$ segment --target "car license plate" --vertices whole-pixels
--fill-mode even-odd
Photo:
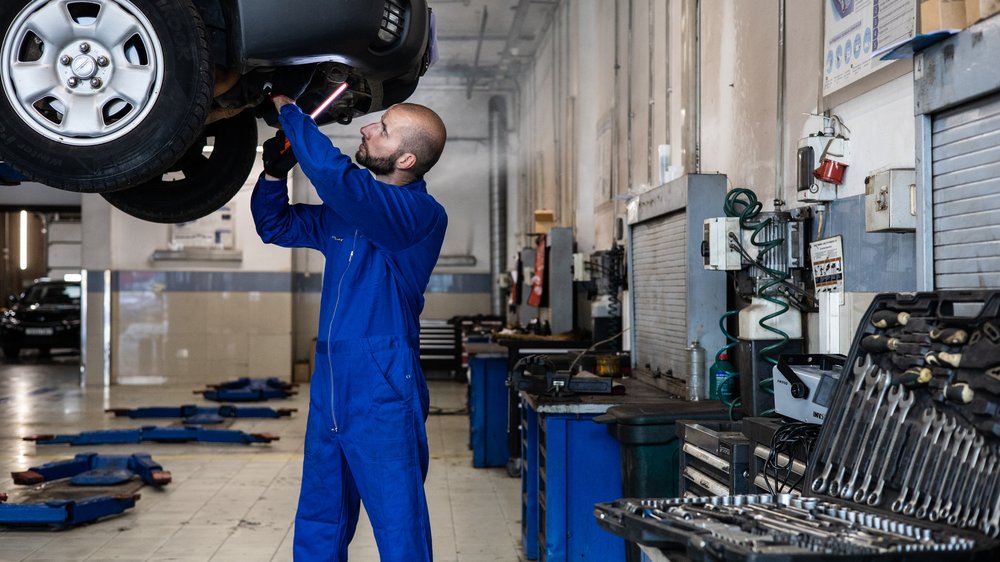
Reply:
[[[25,328],[25,335],[30,336],[49,336],[53,335],[53,328]]]

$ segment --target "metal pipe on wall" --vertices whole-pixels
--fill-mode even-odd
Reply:
[[[784,103],[786,84],[786,54],[785,50],[786,28],[786,0],[779,0],[778,39],[777,114],[776,124],[777,130],[775,179],[775,208],[785,205],[784,164],[785,160],[784,155],[785,148],[784,135],[785,114]]]
[[[682,79],[683,87],[682,108],[684,112],[683,136],[684,156],[685,173],[699,173],[701,165],[701,77],[700,27],[701,5],[700,0],[684,0],[682,6]]]
[[[492,282],[491,291],[492,314],[502,316],[505,311],[503,294],[497,281],[504,268],[507,252],[507,202],[508,172],[507,168],[508,142],[507,105],[504,96],[492,96],[489,101],[489,132],[490,176],[489,191],[490,225],[490,269]]]

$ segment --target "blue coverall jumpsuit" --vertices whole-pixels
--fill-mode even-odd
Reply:
[[[423,294],[441,249],[447,223],[446,211],[427,192],[423,179],[401,187],[382,183],[341,153],[297,106],[285,105],[279,119],[301,166],[322,199],[323,205],[289,205],[286,181],[267,181],[262,174],[253,192],[251,206],[258,234],[265,243],[320,250],[326,256],[315,370],[312,378],[301,491],[295,523],[294,556],[297,561],[347,560],[347,547],[355,531],[362,497],[371,522],[382,561],[431,561],[431,533],[423,484],[429,464],[425,425],[429,400],[418,352],[419,316],[424,304]]]

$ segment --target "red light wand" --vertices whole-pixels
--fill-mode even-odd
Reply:
[[[334,102],[349,86],[347,82],[345,81],[332,92],[330,96],[325,99],[309,116],[314,120]],[[291,147],[290,141],[286,138],[285,141],[283,152]]]
[[[321,103],[310,115],[314,120],[334,102],[348,87],[348,83],[344,82],[334,90],[332,94]]]

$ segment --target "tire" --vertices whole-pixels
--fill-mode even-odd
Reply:
[[[146,221],[169,224],[195,220],[216,211],[230,201],[243,186],[254,165],[257,142],[257,122],[251,111],[244,111],[234,117],[214,123],[206,127],[200,138],[178,162],[162,177],[129,189],[102,194],[112,205],[130,215]],[[213,150],[206,157],[203,148],[212,137],[214,141]],[[180,174],[183,178],[170,180]]]
[[[94,0],[68,4],[53,0],[3,0],[0,11],[0,154],[14,169],[34,180],[63,190],[102,193],[137,185],[158,175],[182,155],[201,132],[212,98],[213,74],[204,21],[190,0]]]
[[[15,360],[19,357],[20,353],[20,347],[13,345],[3,345],[2,347],[4,355],[7,359]]]

